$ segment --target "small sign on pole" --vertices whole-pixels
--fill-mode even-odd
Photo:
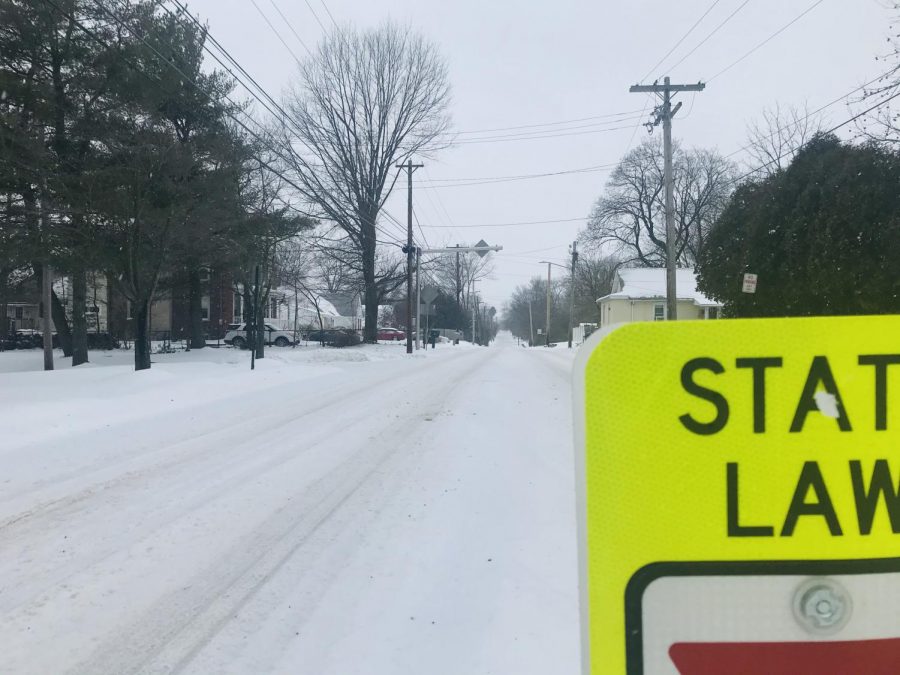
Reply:
[[[757,286],[758,275],[753,273],[745,273],[743,277],[743,281],[742,290],[743,293],[753,294],[756,292]]]

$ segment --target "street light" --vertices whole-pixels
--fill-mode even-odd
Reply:
[[[550,345],[550,309],[551,295],[550,291],[551,281],[551,266],[557,266],[565,269],[569,269],[564,265],[548,261],[540,261],[540,264],[547,264],[547,287],[546,310],[545,343],[548,348]]]

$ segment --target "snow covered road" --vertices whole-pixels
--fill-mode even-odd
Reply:
[[[556,350],[524,349],[502,337],[492,348],[447,347],[415,357],[357,361],[345,349],[335,361],[290,362],[268,357],[254,374],[225,364],[185,363],[135,374],[122,367],[0,375],[0,428],[7,430],[0,452],[0,673],[297,673],[305,675],[533,674],[574,673],[578,668],[576,566],[569,382],[570,355]]]

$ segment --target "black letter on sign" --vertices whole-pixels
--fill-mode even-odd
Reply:
[[[770,526],[743,526],[739,524],[738,463],[727,463],[727,505],[728,537],[774,537],[774,528]]]
[[[765,398],[766,394],[765,381],[765,368],[782,366],[782,358],[778,357],[762,358],[740,358],[736,360],[736,368],[751,368],[753,372],[753,401],[754,433],[765,433],[766,411]]]
[[[815,356],[813,361],[790,428],[790,432],[798,432],[802,430],[808,412],[820,410],[815,397],[819,383],[823,385],[824,391],[834,396],[837,403],[838,412],[837,421],[841,431],[852,431],[851,425],[826,356]]]
[[[722,430],[728,421],[729,409],[727,401],[722,394],[699,385],[693,381],[693,374],[698,370],[709,370],[716,374],[724,373],[724,367],[716,360],[709,358],[696,358],[686,363],[681,372],[681,383],[686,392],[712,403],[716,408],[716,417],[710,422],[706,423],[697,421],[689,414],[682,415],[679,419],[688,430],[699,435],[712,435]]]
[[[880,431],[887,429],[887,366],[900,364],[900,355],[894,354],[887,355],[860,355],[858,361],[860,365],[875,365],[875,417],[876,421],[875,428]]]
[[[893,533],[900,534],[900,486],[895,492],[888,462],[884,459],[876,460],[872,475],[872,479],[867,491],[863,478],[861,462],[857,461],[850,461],[851,476],[855,498],[860,530],[861,535],[870,535],[872,530],[880,493],[883,494]]]
[[[838,518],[817,462],[805,462],[780,536],[788,537],[793,535],[799,517],[816,515],[824,517],[832,536],[842,536],[843,534]],[[810,488],[814,490],[817,501],[812,503],[806,503],[806,496]]]

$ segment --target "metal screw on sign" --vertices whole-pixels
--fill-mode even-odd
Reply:
[[[835,581],[828,579],[812,579],[802,584],[795,594],[794,601],[794,613],[797,620],[804,629],[813,634],[824,635],[829,635],[839,632],[849,621],[852,610],[852,603],[850,597],[843,587]]]

